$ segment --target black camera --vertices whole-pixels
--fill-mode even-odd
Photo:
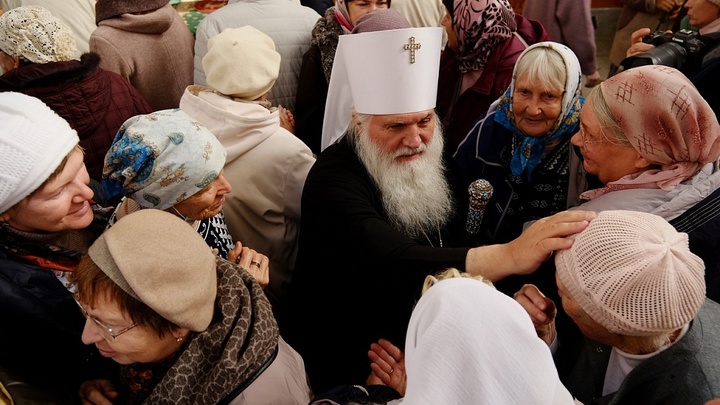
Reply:
[[[705,44],[696,31],[684,29],[673,33],[669,33],[661,31],[656,31],[646,36],[641,40],[645,43],[652,44],[655,48],[640,54],[625,58],[621,63],[622,70],[626,70],[634,67],[646,65],[662,65],[672,67],[682,71],[686,73],[690,70],[694,70],[700,65]]]

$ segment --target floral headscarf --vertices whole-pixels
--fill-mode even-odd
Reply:
[[[511,37],[517,28],[514,19],[514,11],[508,0],[454,0],[454,8],[451,14],[453,18],[453,27],[457,33],[457,56],[460,71],[464,73],[472,71],[482,72],[488,60],[497,47]]]
[[[169,109],[130,118],[121,126],[105,158],[105,165],[103,171],[103,188],[107,198],[112,198],[120,194],[131,198],[144,208],[166,209],[190,197],[207,186],[218,176],[226,161],[226,150],[208,129],[179,109]]]
[[[517,128],[512,105],[514,90],[517,78],[517,61],[513,75],[512,82],[500,100],[494,120],[522,139],[520,146],[513,151],[510,168],[514,175],[519,175],[526,170],[529,178],[541,159],[547,143],[563,136],[571,136],[578,130],[580,112],[584,99],[581,95],[581,86],[582,78],[580,64],[575,54],[566,46],[555,42],[546,41],[535,44],[527,48],[518,58],[518,63],[530,50],[542,47],[552,49],[560,55],[565,63],[566,81],[562,101],[562,110],[555,123],[548,133],[541,136],[527,136]]]
[[[650,163],[662,167],[625,176],[599,189],[591,190],[580,195],[584,199],[592,199],[611,191],[636,188],[657,188],[667,191],[673,190],[678,184],[699,172],[705,164],[717,161],[720,157],[720,126],[714,112],[687,77],[674,68],[660,65],[647,65],[624,71],[603,82],[600,87],[604,99],[623,133],[637,152]]]

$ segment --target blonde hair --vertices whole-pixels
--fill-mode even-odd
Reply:
[[[446,279],[457,278],[461,277],[474,279],[484,283],[494,288],[495,288],[492,282],[481,275],[472,275],[466,272],[462,272],[455,268],[447,268],[433,275],[429,275],[425,278],[422,289],[422,295],[431,287],[441,281]]]

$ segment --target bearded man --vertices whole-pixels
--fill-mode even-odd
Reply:
[[[451,231],[456,223],[464,224],[465,219],[458,215],[443,161],[443,135],[434,108],[441,37],[441,28],[412,28],[341,36],[330,86],[331,93],[334,80],[348,79],[354,108],[344,136],[321,153],[307,177],[302,196],[298,259],[290,290],[289,312],[280,325],[283,335],[303,356],[313,391],[318,394],[339,385],[365,383],[370,373],[367,354],[371,344],[382,338],[403,343],[412,308],[418,298],[425,276],[449,267],[454,267],[495,281],[508,275],[531,272],[554,251],[573,242],[562,237],[585,227],[594,214],[582,212],[566,212],[537,222],[517,239],[507,244],[473,248],[456,246],[459,234]],[[423,46],[412,59],[403,50],[403,44],[415,41]],[[347,71],[343,76],[338,66]]]

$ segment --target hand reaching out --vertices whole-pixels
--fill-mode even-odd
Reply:
[[[549,347],[556,337],[555,320],[557,313],[557,308],[553,301],[540,292],[536,286],[529,284],[525,284],[513,297],[526,311],[530,316],[535,327],[537,334]]]
[[[376,343],[371,344],[371,350],[367,353],[372,363],[370,364],[372,371],[366,382],[369,385],[383,384],[398,391],[402,397],[405,395],[407,379],[404,358],[404,353],[396,346],[384,339],[381,339]]]
[[[261,254],[254,250],[247,247],[243,247],[241,242],[238,241],[233,249],[228,254],[228,261],[234,262],[249,272],[258,282],[263,289],[269,284],[269,260],[266,255]]]

